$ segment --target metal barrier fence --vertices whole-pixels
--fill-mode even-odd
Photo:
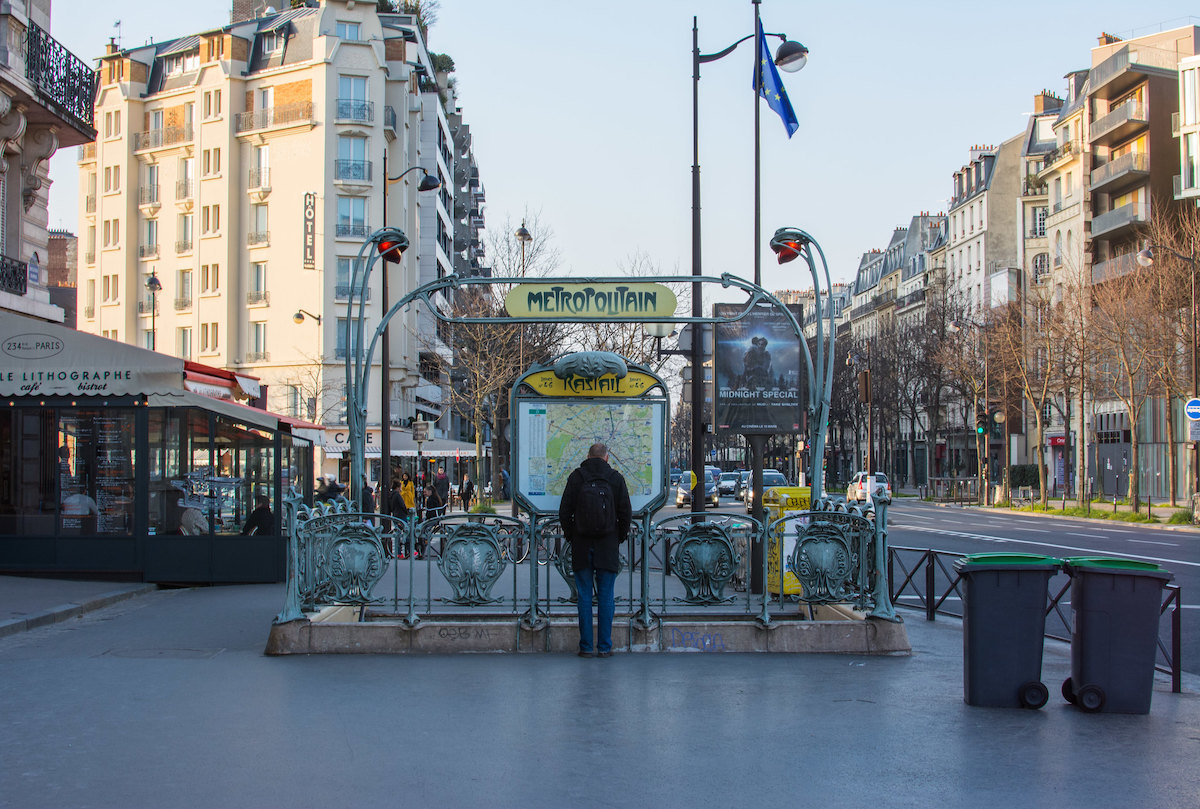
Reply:
[[[938,614],[962,618],[962,593],[958,586],[961,578],[953,568],[954,560],[965,556],[959,553],[904,547],[891,547],[888,554],[887,575],[889,593],[895,606],[924,610],[926,620],[935,621]],[[1158,642],[1159,659],[1155,670],[1171,675],[1173,693],[1181,692],[1181,608],[1180,587],[1167,584],[1161,610]],[[1046,612],[1046,637],[1069,642],[1071,638],[1071,623],[1068,609],[1071,580],[1067,574],[1059,572],[1049,583],[1050,598]]]

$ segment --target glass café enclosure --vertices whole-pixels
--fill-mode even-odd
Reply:
[[[267,582],[284,580],[286,552],[278,518],[282,496],[291,484],[304,494],[313,492],[312,442],[285,432],[199,407],[145,405],[145,398],[82,397],[72,401],[10,399],[0,415],[0,571],[102,576],[164,582]],[[266,497],[275,520],[272,532],[243,535],[244,526],[259,496]]]

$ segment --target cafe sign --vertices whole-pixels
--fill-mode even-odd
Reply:
[[[510,317],[520,317],[546,319],[637,319],[659,317],[672,317],[676,315],[677,299],[673,291],[664,285],[652,283],[626,283],[622,282],[602,283],[584,282],[568,283],[519,283],[505,297],[505,307]]]

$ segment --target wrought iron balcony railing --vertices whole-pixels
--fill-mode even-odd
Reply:
[[[360,160],[347,160],[337,159],[335,163],[334,179],[339,180],[347,180],[370,181],[372,172],[372,161]]]
[[[85,251],[85,263],[90,265],[95,263],[95,250]]]
[[[0,254],[0,290],[17,295],[25,295],[27,291],[28,277],[28,267],[27,263]]]
[[[142,186],[139,191],[139,205],[146,205],[155,204],[159,202],[159,185],[154,185]]]
[[[396,129],[396,123],[397,119],[395,109],[390,106],[384,106],[384,124],[386,128],[391,128],[394,132]]]
[[[270,356],[269,352],[265,351],[254,351],[246,353],[245,362],[250,363],[261,362],[268,361]]]
[[[270,234],[269,230],[265,230],[261,231],[254,231],[247,234],[247,245],[250,246],[269,243],[270,238]]]
[[[270,188],[270,170],[266,167],[260,168],[253,168],[249,170],[248,181],[248,188],[253,189]]]
[[[140,245],[138,253],[140,258],[152,258],[157,256],[159,251],[158,243],[148,244]]]
[[[370,235],[371,231],[369,226],[364,224],[348,224],[338,223],[335,227],[335,235],[338,237],[352,237],[365,238]]]
[[[192,239],[189,238],[185,239],[180,239],[175,242],[175,249],[176,253],[183,253],[191,251],[193,247],[193,243]]]
[[[98,85],[98,74],[86,64],[33,22],[29,22],[26,36],[26,76],[37,89],[38,93],[58,112],[82,131],[95,135],[93,123],[94,102]]]
[[[176,311],[180,311],[192,308],[193,297],[190,295],[182,297],[178,297],[174,299],[174,307]]]
[[[246,296],[246,302],[248,305],[261,304],[269,304],[270,298],[270,291],[262,290],[248,292]]]
[[[267,108],[251,112],[238,113],[235,117],[235,133],[241,133],[261,129],[300,123],[310,123],[314,122],[313,105],[311,101],[286,104]]]
[[[335,287],[335,300],[348,300],[350,296],[351,286],[348,284],[337,284]],[[369,302],[371,298],[371,291],[369,287],[366,291],[366,298]]]
[[[338,99],[336,115],[338,120],[348,120],[360,122],[373,122],[373,103],[368,101],[356,100]]]
[[[85,319],[94,319],[95,315],[95,305],[86,305],[83,309]]]
[[[156,299],[150,300],[140,300],[137,307],[139,315],[157,314],[158,308]]]
[[[193,127],[189,125],[160,128],[137,133],[134,137],[134,146],[135,150],[159,148],[193,140]]]
[[[194,194],[194,181],[189,179],[183,179],[176,182],[176,200],[182,200],[191,199]]]
[[[96,210],[96,194],[90,194],[86,196],[85,205],[86,213],[94,213]]]

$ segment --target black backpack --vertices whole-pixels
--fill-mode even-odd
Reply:
[[[616,533],[617,523],[614,492],[610,481],[606,475],[583,479],[575,505],[575,529],[580,535],[598,537]]]

